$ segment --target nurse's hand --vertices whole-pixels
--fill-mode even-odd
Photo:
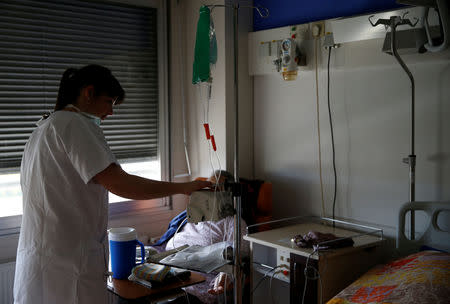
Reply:
[[[184,194],[189,195],[193,192],[201,189],[208,188],[212,188],[213,186],[213,184],[209,181],[205,181],[198,180],[194,181],[186,183],[185,191]]]

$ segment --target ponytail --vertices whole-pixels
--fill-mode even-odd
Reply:
[[[81,89],[89,85],[93,85],[95,96],[104,95],[111,97],[117,97],[116,105],[122,103],[125,96],[125,92],[116,78],[112,74],[108,68],[98,65],[88,65],[79,69],[69,68],[64,72],[60,82],[60,85],[54,111],[58,111],[64,109],[69,104],[75,104],[80,93]]]
[[[58,111],[64,109],[68,104],[75,103],[75,101],[78,96],[78,92],[76,82],[75,84],[76,78],[76,74],[78,70],[74,68],[68,68],[63,74],[60,83],[57,99],[55,106],[54,111]]]

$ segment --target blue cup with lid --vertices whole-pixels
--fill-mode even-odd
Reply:
[[[127,279],[133,269],[136,265],[136,246],[139,245],[141,249],[141,256],[145,257],[145,249],[143,244],[137,238],[137,233],[135,229],[130,227],[122,227],[118,228],[110,228],[108,231],[111,265],[112,277],[115,279]],[[145,258],[143,258],[141,263],[144,263]]]

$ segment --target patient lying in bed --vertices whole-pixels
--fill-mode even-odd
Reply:
[[[207,221],[196,223],[185,223],[186,213],[185,211],[173,219],[168,231],[171,231],[173,236],[168,239],[163,237],[163,246],[165,243],[165,250],[169,250],[186,245],[190,246],[195,245],[206,246],[221,242],[228,242],[233,243],[234,239],[234,216],[229,216],[217,221]],[[203,303],[213,303],[217,302],[217,295],[222,294],[226,291],[232,291],[232,281],[225,272],[206,274],[206,280],[204,283],[185,288],[188,293],[195,296]],[[242,257],[249,255],[249,247],[248,242],[243,241],[242,236],[245,232],[246,226],[246,222],[242,218],[241,222],[240,245]],[[226,178],[230,179],[233,176],[223,170],[220,174],[220,184],[222,184]],[[219,176],[218,172],[209,179],[215,182],[215,176]],[[173,235],[174,230],[178,229],[179,225],[182,225],[177,232]]]
[[[230,216],[224,219],[214,222],[207,221],[196,224],[190,223],[186,223],[184,227],[175,235],[167,241],[166,250],[168,250],[176,248],[186,244],[191,246],[196,245],[205,246],[224,241],[229,242],[233,242],[234,238],[234,218]],[[231,290],[232,286],[229,279],[227,281],[225,273],[208,274],[205,283],[186,288],[187,292],[195,296],[205,303],[213,303],[217,300],[215,295],[223,293],[224,290]],[[242,236],[241,238],[241,256],[248,256],[249,252],[249,247],[248,242],[242,241]],[[241,236],[245,233],[246,224],[242,219],[241,226]],[[226,281],[229,283],[228,286],[224,286]]]

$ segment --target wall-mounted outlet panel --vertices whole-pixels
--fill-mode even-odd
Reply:
[[[290,27],[283,27],[274,29],[249,33],[248,47],[249,53],[249,71],[250,75],[258,75],[277,74],[276,67],[273,61],[277,59],[278,45],[279,41],[290,37]]]
[[[313,33],[314,33],[313,31],[314,27],[318,27],[318,37],[323,37],[325,34],[325,21],[320,21],[316,22],[312,22],[311,25],[311,38],[314,38]]]
[[[288,251],[280,250],[282,249],[277,249],[277,266],[281,267],[277,268],[277,272],[282,271],[274,275],[274,278],[276,278],[289,283],[290,281],[290,254]]]
[[[300,40],[305,40],[309,39],[309,33],[310,29],[309,24],[299,24],[301,25],[297,25],[291,26],[291,34],[295,34],[295,39],[302,41]]]
[[[274,62],[279,56],[281,41],[288,38],[294,39],[302,54],[306,54],[305,41],[310,39],[310,24],[302,24],[300,25],[296,25],[249,33],[248,42],[248,46],[249,58],[248,62],[249,66],[249,75],[257,75],[280,74],[277,70],[276,64]]]

